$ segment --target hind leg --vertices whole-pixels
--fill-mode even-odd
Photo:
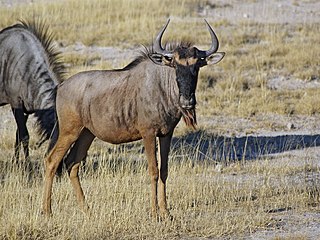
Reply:
[[[83,212],[87,212],[88,211],[88,207],[85,202],[85,197],[79,180],[79,176],[78,174],[81,161],[85,159],[87,152],[93,141],[95,137],[87,128],[83,129],[78,139],[75,143],[65,161],[66,166],[67,166],[69,177],[75,193],[77,200],[78,203],[80,207]]]
[[[20,147],[21,143],[22,143],[24,151],[26,161],[29,157],[29,135],[26,124],[28,116],[24,114],[23,109],[21,108],[12,108],[13,115],[14,115],[17,126],[16,136],[15,149],[15,160],[18,164],[19,159]]]
[[[81,131],[81,127],[77,126],[68,125],[68,128],[63,128],[59,130],[59,136],[56,144],[48,156],[45,161],[45,174],[44,183],[43,204],[42,209],[44,214],[49,215],[52,213],[51,206],[51,200],[53,180],[56,171],[58,167],[64,156],[72,144],[76,141],[79,136]]]

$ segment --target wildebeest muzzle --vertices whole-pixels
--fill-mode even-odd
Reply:
[[[191,97],[185,97],[184,95],[180,95],[179,102],[180,102],[180,106],[184,109],[187,110],[194,109],[196,104],[196,98],[194,93],[193,93],[189,96]]]

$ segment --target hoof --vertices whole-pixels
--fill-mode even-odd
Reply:
[[[42,210],[41,209],[40,214],[45,217],[50,218],[53,216],[52,212],[44,211],[46,210]]]
[[[170,220],[168,221],[173,221],[173,217],[168,210],[163,210],[165,211],[160,211],[160,220],[162,221],[166,221]]]

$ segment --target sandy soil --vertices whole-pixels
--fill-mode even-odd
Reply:
[[[302,1],[286,0],[272,0],[240,1],[235,0],[219,1],[209,0],[207,5],[199,9],[200,16],[213,18],[211,20],[216,20],[226,19],[232,23],[238,23],[243,20],[247,20],[260,23],[285,23],[289,24],[319,22],[320,14],[319,10],[320,8],[320,2],[316,0],[306,0]]]

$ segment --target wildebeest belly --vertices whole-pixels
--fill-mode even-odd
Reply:
[[[134,141],[139,140],[142,138],[140,133],[136,130],[132,129],[118,128],[117,129],[113,128],[106,128],[102,129],[95,127],[92,126],[87,128],[97,137],[101,140],[114,144],[117,144],[130,142]]]
[[[106,111],[106,109],[102,107],[98,109],[94,107],[93,108],[89,108],[85,115],[84,120],[84,126],[90,130],[95,136],[104,141],[115,144],[130,142],[138,140],[142,138],[140,133],[136,126],[136,120],[134,116],[124,113],[121,109],[110,111]]]

